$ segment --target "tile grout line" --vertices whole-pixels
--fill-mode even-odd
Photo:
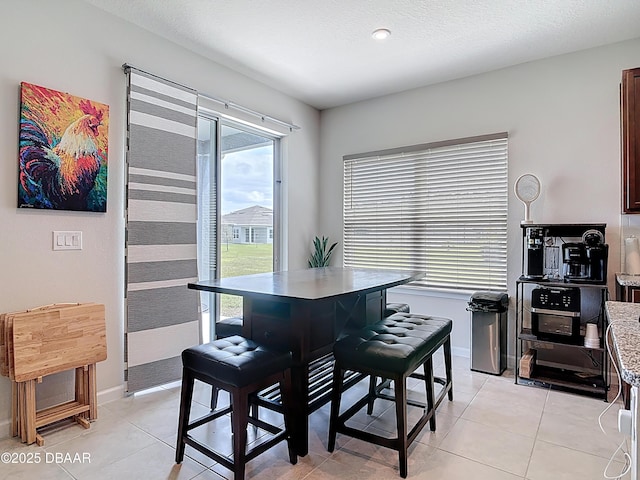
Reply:
[[[534,440],[525,471],[524,477],[527,478],[531,462],[538,438],[540,428],[544,414],[547,403],[549,400],[551,389],[547,388],[545,399],[536,430],[534,437]]]

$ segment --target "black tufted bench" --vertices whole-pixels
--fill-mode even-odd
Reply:
[[[189,445],[205,455],[233,471],[235,480],[244,480],[245,464],[280,441],[287,439],[290,461],[294,465],[298,460],[290,439],[291,383],[290,369],[292,361],[291,352],[278,352],[268,349],[240,336],[233,336],[186,349],[182,352],[183,372],[176,455],[176,463],[181,463],[184,457],[185,445]],[[214,451],[190,435],[189,431],[228,413],[231,413],[233,440],[233,460]],[[279,382],[282,394],[285,428],[281,429],[258,419],[256,415],[249,417],[249,395]],[[214,411],[190,423],[189,419],[195,379],[230,393],[232,403],[229,407]],[[249,451],[246,451],[247,437],[247,427],[250,423],[272,434],[271,438]]]
[[[399,451],[400,476],[407,478],[407,449],[428,421],[433,432],[436,428],[435,417],[436,409],[446,395],[453,401],[450,335],[453,323],[450,319],[405,313],[397,313],[379,322],[352,333],[336,342],[333,349],[335,360],[328,446],[328,451],[334,451],[337,432]],[[372,413],[375,398],[386,398],[396,402],[397,438],[388,438],[347,426],[345,422],[367,404],[367,414]],[[357,371],[371,376],[369,392],[343,413],[339,415],[342,390],[342,377],[345,370]],[[406,381],[408,377],[421,378],[425,383],[427,405],[407,399]],[[444,349],[446,379],[434,377],[432,355],[442,345]],[[407,405],[423,407],[424,413],[411,430],[407,432]],[[382,391],[389,385],[389,380],[394,382],[394,396],[383,395]],[[434,399],[434,382],[442,383],[443,387],[436,400]],[[423,375],[415,371],[423,365]],[[378,377],[382,378],[380,384],[376,384]]]
[[[410,313],[410,308],[409,304],[403,303],[386,303],[383,318],[385,318],[397,313]]]
[[[217,339],[224,338],[236,335],[242,335],[243,320],[242,315],[238,317],[231,317],[220,320],[216,322],[215,327],[215,334]]]

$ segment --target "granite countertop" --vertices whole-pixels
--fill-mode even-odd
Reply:
[[[640,286],[640,275],[621,273],[616,273],[616,279],[619,285],[623,286],[636,287]]]
[[[620,374],[623,380],[631,385],[640,387],[640,303],[635,303],[611,301],[607,301],[605,306],[613,341],[615,348],[614,350],[617,355]]]

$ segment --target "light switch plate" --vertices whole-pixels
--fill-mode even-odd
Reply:
[[[53,250],[82,250],[82,231],[53,231]]]

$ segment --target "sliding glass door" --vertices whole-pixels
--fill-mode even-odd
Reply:
[[[198,125],[198,201],[199,216],[198,231],[198,255],[200,279],[220,278],[273,271],[277,266],[275,251],[278,247],[278,218],[275,182],[278,170],[278,139],[242,125],[214,118],[200,117]],[[203,339],[208,342],[215,333],[215,323],[218,319],[242,315],[242,297],[226,295],[203,294],[201,304],[203,315]]]

